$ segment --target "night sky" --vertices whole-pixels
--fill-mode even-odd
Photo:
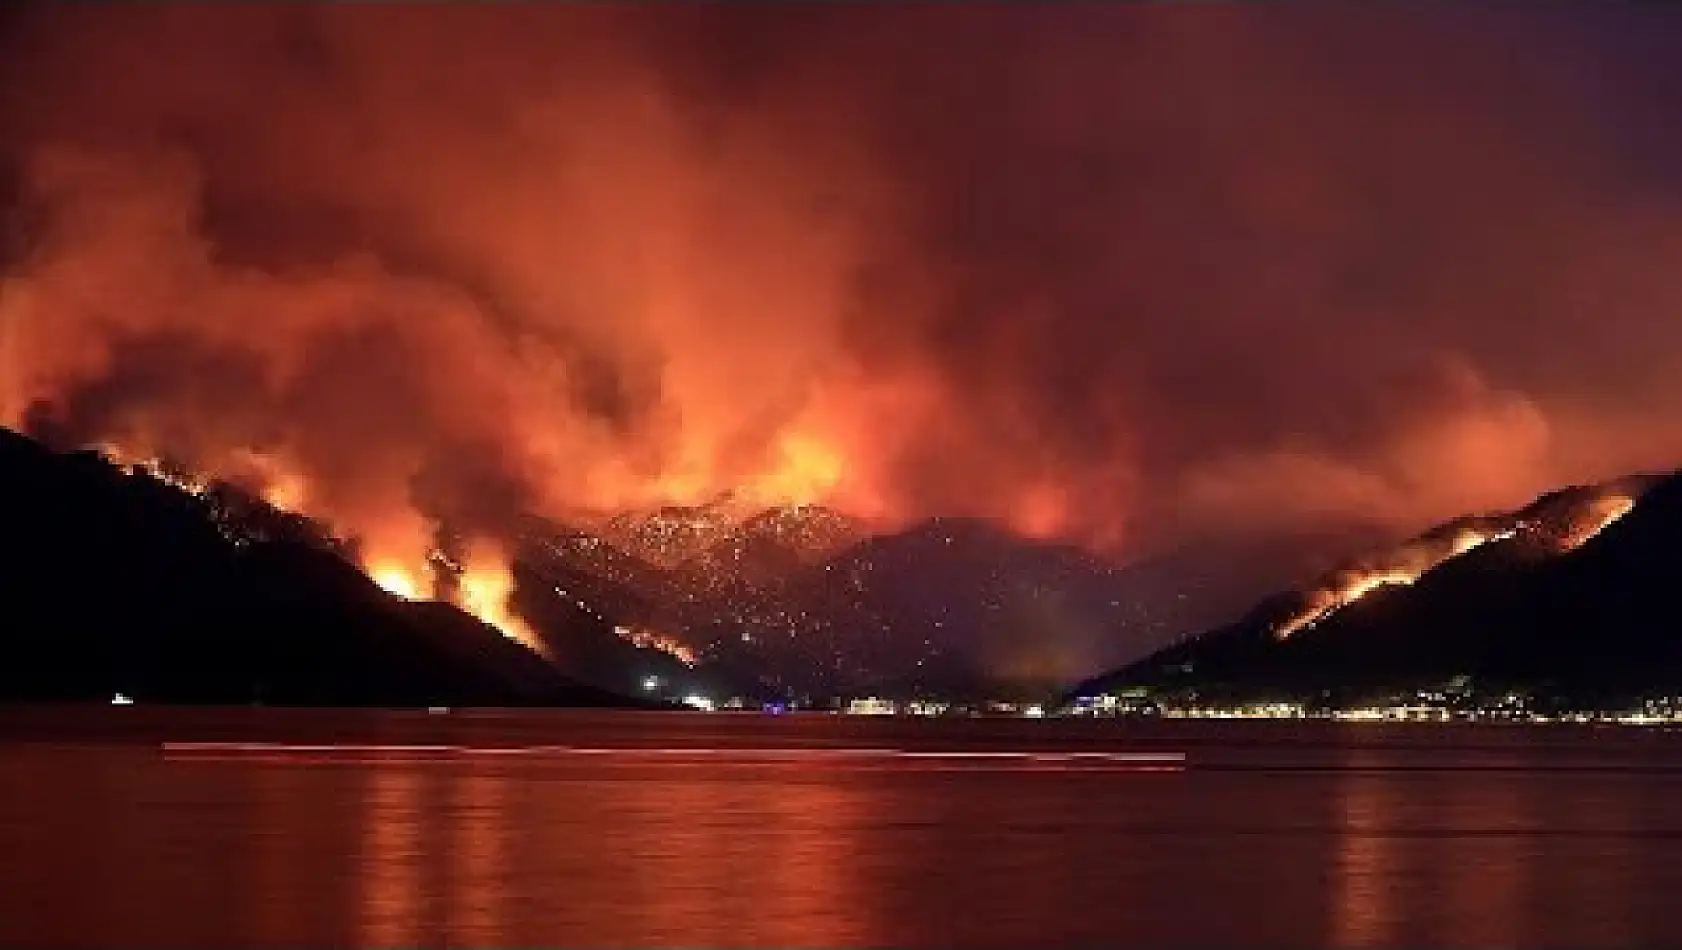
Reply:
[[[1025,531],[1130,552],[1209,535],[1353,520],[1406,529],[1472,509],[1511,506],[1560,483],[1682,463],[1682,15],[1659,6],[1588,9],[1231,5],[495,5],[63,6],[9,12],[0,57],[4,283],[0,285],[0,423],[39,424],[287,489],[289,500],[352,531],[405,545],[428,517],[495,534],[525,511],[558,516],[742,490],[768,501],[820,501],[890,522],[937,513],[998,517]]]

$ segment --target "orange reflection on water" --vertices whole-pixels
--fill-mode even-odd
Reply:
[[[848,798],[829,783],[780,788],[775,795],[756,794],[743,785],[721,781],[691,781],[666,787],[668,809],[686,817],[684,833],[675,837],[669,867],[644,882],[648,937],[681,944],[700,939],[698,924],[714,931],[702,942],[715,945],[743,942],[750,934],[755,945],[790,946],[840,946],[852,942],[834,926],[859,908],[858,882],[846,876],[848,836],[841,830],[849,820]],[[744,818],[753,814],[759,848],[743,848]],[[819,854],[806,845],[817,837],[836,846]],[[712,882],[722,879],[734,882],[722,895]]]
[[[311,841],[299,833],[307,825],[308,817],[303,810],[310,798],[303,793],[304,775],[294,769],[271,768],[257,770],[252,777],[254,788],[255,831],[247,838],[253,849],[253,877],[256,884],[248,892],[257,931],[281,942],[297,939],[300,924],[292,896],[305,893],[313,884],[299,875]]]
[[[1456,830],[1470,831],[1478,843],[1477,860],[1447,861],[1448,893],[1445,908],[1448,926],[1466,946],[1513,947],[1527,944],[1521,937],[1526,869],[1531,862],[1526,855],[1533,831],[1527,818],[1527,799],[1523,787],[1524,777],[1497,774],[1457,793],[1459,800],[1449,799],[1445,809]],[[1549,935],[1541,935],[1544,942],[1551,942]]]
[[[1601,898],[1605,911],[1598,916],[1594,925],[1603,935],[1604,945],[1635,946],[1645,937],[1651,943],[1653,931],[1643,931],[1651,922],[1642,920],[1642,909],[1637,897],[1652,894],[1652,877],[1638,870],[1640,862],[1628,860],[1600,861],[1599,873],[1585,873],[1581,866],[1574,868],[1569,886],[1581,893],[1593,887]],[[1599,794],[1580,805],[1598,817],[1611,834],[1630,842],[1642,841],[1644,831],[1657,825],[1642,806],[1656,799],[1671,798],[1674,786],[1649,781],[1640,783],[1633,794]],[[1526,861],[1524,894],[1535,895],[1539,890],[1543,871],[1535,861]],[[1531,926],[1511,945],[1521,942],[1536,946],[1557,939],[1556,935]],[[1674,843],[1657,837],[1648,837],[1652,850],[1670,851]],[[1541,916],[1532,908],[1526,908],[1525,922],[1535,921]],[[1632,850],[1650,860],[1652,851],[1638,847]],[[1534,809],[1537,798],[1531,794],[1526,800]],[[1655,902],[1661,907],[1670,902],[1662,898]],[[1610,850],[1619,846],[1609,842],[1603,846]]]
[[[506,895],[510,890],[508,850],[509,846],[508,778],[495,768],[454,774],[452,783],[452,888],[450,916],[452,942],[473,946],[506,945]]]
[[[520,872],[542,889],[542,913],[558,925],[546,938],[553,944],[561,933],[589,934],[596,943],[618,946],[882,946],[885,938],[872,927],[872,880],[858,868],[857,837],[869,819],[847,775],[794,766],[766,766],[764,773],[781,773],[767,781],[741,772],[686,768],[682,777],[625,768],[612,798],[593,796],[533,802],[534,835],[559,827],[589,827],[598,833],[536,839]],[[544,935],[533,933],[504,943],[529,945]],[[545,814],[552,809],[569,809],[569,820]]]
[[[1344,787],[1338,801],[1342,803],[1340,848],[1334,863],[1335,889],[1331,945],[1339,947],[1366,947],[1395,944],[1398,909],[1394,889],[1400,863],[1395,838],[1383,832],[1394,821],[1398,796],[1393,775],[1377,772],[1352,771],[1346,774]],[[1353,769],[1371,768],[1377,761],[1369,752],[1356,752],[1348,764]]]
[[[1516,946],[1524,944],[1525,901],[1536,859],[1536,834],[1551,823],[1534,821],[1524,783],[1535,779],[1504,767],[1518,765],[1517,760],[1492,762],[1496,768],[1424,772],[1388,767],[1373,752],[1354,752],[1340,790],[1342,834],[1336,864],[1333,944],[1341,947],[1466,945],[1471,946]]]
[[[419,946],[427,941],[422,939],[422,835],[421,766],[415,763],[397,761],[366,765],[368,782],[365,796],[359,874],[363,887],[359,919],[359,945],[373,947]]]

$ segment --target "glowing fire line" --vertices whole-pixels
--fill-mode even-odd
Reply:
[[[499,631],[504,636],[543,656],[550,657],[545,643],[528,624],[513,614],[508,605],[513,591],[513,576],[503,560],[481,551],[470,557],[459,578],[459,597],[456,606]],[[424,581],[427,572],[409,568],[399,559],[378,556],[358,565],[367,577],[386,593],[407,601],[431,600],[431,584]],[[174,473],[161,459],[133,455],[109,443],[98,447],[100,454],[131,475],[150,477],[199,498],[208,493],[212,485],[206,479]],[[275,479],[274,487],[262,493],[266,501],[278,510],[299,514],[280,502],[283,497],[302,497],[302,480],[293,476]],[[255,453],[248,453],[252,459],[263,459]]]
[[[527,623],[513,614],[509,607],[514,582],[511,571],[498,559],[481,555],[470,557],[463,566],[457,582],[458,591],[454,605],[497,630],[506,637],[547,658],[550,654],[545,643]],[[392,559],[370,559],[362,568],[372,582],[390,595],[408,601],[435,600],[426,572],[411,569]]]
[[[696,666],[699,658],[694,650],[667,635],[646,629],[619,626],[614,628],[614,633],[634,646],[643,649],[654,649],[669,655],[686,667],[692,668]]]
[[[1420,539],[1403,546],[1378,565],[1341,572],[1334,581],[1308,593],[1306,606],[1274,628],[1275,637],[1282,640],[1316,625],[1334,613],[1384,586],[1411,586],[1429,571],[1488,543],[1514,537],[1521,532],[1541,533],[1541,526],[1522,521],[1498,531],[1464,527],[1445,546]],[[1637,500],[1625,494],[1606,494],[1587,503],[1572,513],[1571,523],[1551,538],[1542,538],[1555,555],[1573,552],[1633,509]]]

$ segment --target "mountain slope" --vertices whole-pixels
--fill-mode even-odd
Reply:
[[[720,662],[796,693],[883,693],[981,698],[1039,695],[1086,669],[1143,655],[1178,636],[1236,616],[1244,604],[1298,571],[1321,565],[1323,551],[1350,549],[1343,535],[1309,535],[1206,544],[1120,568],[1070,546],[1033,542],[982,521],[937,518],[895,533],[869,538],[788,578],[775,587],[696,602],[687,628]],[[1232,571],[1246,555],[1267,565],[1263,570]]]
[[[563,677],[544,660],[459,610],[443,605],[406,603],[385,595],[334,551],[298,539],[230,541],[216,501],[185,492],[150,476],[129,474],[92,453],[55,454],[29,439],[0,429],[0,700],[108,699],[118,691],[147,701],[345,705],[617,705],[621,699]]]
[[[1090,695],[1132,686],[1231,698],[1325,695],[1356,696],[1433,684],[1458,676],[1548,689],[1566,696],[1608,696],[1682,687],[1682,598],[1682,561],[1673,550],[1682,533],[1682,475],[1644,476],[1552,493],[1516,512],[1458,519],[1397,547],[1330,573],[1315,584],[1265,600],[1243,619],[1076,687],[1075,695]]]
[[[712,546],[753,513],[746,503],[731,494],[725,494],[704,504],[691,506],[669,505],[643,511],[632,511],[619,514],[599,527],[600,535],[623,551],[649,564],[664,568],[672,568]]]

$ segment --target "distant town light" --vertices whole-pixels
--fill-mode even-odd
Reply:
[[[701,711],[710,712],[715,709],[715,704],[711,699],[700,695],[692,694],[684,698],[683,703],[690,707]]]
[[[645,692],[652,692],[659,688],[659,678],[655,676],[648,676],[643,679],[642,683],[642,687]]]

